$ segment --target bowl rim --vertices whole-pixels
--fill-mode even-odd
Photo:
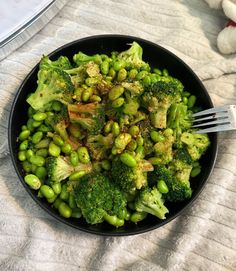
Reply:
[[[123,236],[128,236],[140,234],[151,231],[165,225],[173,220],[177,217],[181,215],[186,209],[192,206],[192,205],[204,188],[207,182],[211,176],[215,165],[218,153],[218,134],[214,132],[215,136],[215,144],[213,152],[213,159],[211,168],[208,175],[203,182],[202,185],[194,195],[190,198],[188,203],[182,208],[173,215],[167,219],[163,220],[159,223],[144,229],[133,229],[132,232],[114,231],[113,232],[97,231],[89,228],[87,229],[79,225],[75,225],[68,220],[53,212],[51,207],[50,208],[44,204],[39,197],[35,196],[32,189],[24,182],[24,179],[18,168],[17,163],[17,159],[14,154],[11,135],[13,128],[12,126],[14,110],[19,97],[25,85],[34,72],[38,69],[39,65],[39,61],[31,70],[23,80],[17,89],[16,93],[11,106],[10,113],[8,121],[8,143],[11,160],[13,164],[15,170],[20,181],[28,193],[31,197],[37,204],[54,218],[59,221],[71,227],[84,232],[102,236],[112,236],[116,237]],[[153,42],[139,37],[127,35],[115,34],[101,34],[99,35],[94,35],[74,40],[59,47],[47,55],[50,57],[54,55],[64,49],[72,45],[74,45],[84,41],[87,41],[96,39],[109,38],[120,39],[124,38],[143,42],[151,46],[157,47],[161,50],[168,54],[179,62],[188,70],[198,83],[201,88],[205,93],[209,102],[211,107],[213,107],[213,103],[211,98],[208,92],[199,77],[195,73],[183,60],[173,53],[167,49]]]

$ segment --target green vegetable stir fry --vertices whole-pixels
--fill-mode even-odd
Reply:
[[[18,158],[21,162],[25,175],[24,180],[31,189],[38,190],[38,197],[46,199],[56,209],[62,217],[79,219],[83,217],[90,225],[105,222],[119,228],[126,223],[137,223],[146,218],[148,214],[164,220],[169,212],[165,202],[179,202],[190,198],[192,194],[190,179],[195,177],[202,171],[199,161],[211,142],[206,134],[196,134],[191,127],[191,114],[199,109],[195,106],[196,97],[185,90],[181,82],[169,75],[168,71],[150,67],[148,63],[142,60],[142,48],[134,41],[126,52],[112,52],[110,56],[103,54],[98,54],[90,56],[80,52],[73,57],[73,64],[65,55],[52,62],[46,55],[41,60],[38,74],[37,89],[27,99],[29,106],[27,123],[23,125],[18,137],[19,147]]]

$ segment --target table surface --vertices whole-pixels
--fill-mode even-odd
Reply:
[[[219,153],[214,171],[205,188],[194,204],[179,217],[163,227],[141,235],[120,238],[95,236],[72,229],[60,223],[43,211],[28,195],[18,180],[8,154],[0,159],[0,264],[1,270],[92,270],[133,270],[138,271],[149,270],[198,270],[209,271],[236,270],[236,197],[236,132],[227,132],[219,135]],[[0,107],[2,111],[0,122],[0,145],[5,141],[9,111],[16,91],[25,76],[39,60],[41,56],[70,41],[87,36],[98,34],[111,33],[133,35],[150,40],[163,46],[182,58],[197,74],[202,80],[216,106],[228,104],[236,104],[236,55],[224,56],[217,51],[216,40],[218,34],[224,26],[226,19],[221,11],[211,10],[204,1],[196,0],[167,1],[157,0],[109,0],[71,0],[55,18],[41,31],[19,49],[0,62]]]

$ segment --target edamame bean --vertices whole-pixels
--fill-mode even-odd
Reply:
[[[45,180],[45,179],[47,175],[47,171],[45,167],[40,166],[39,168],[38,166],[35,172],[35,175],[41,180]]]
[[[103,160],[101,164],[102,168],[105,170],[110,170],[111,168],[111,164],[109,160]]]
[[[112,79],[115,78],[116,74],[116,71],[112,68],[110,68],[109,73],[109,75]]]
[[[71,209],[66,203],[62,202],[59,206],[58,208],[60,215],[66,218],[70,218],[72,214],[72,210]]]
[[[159,75],[162,75],[162,73],[160,69],[155,68],[154,67],[153,72]]]
[[[201,167],[196,167],[192,169],[190,176],[193,178],[199,175],[201,171]]]
[[[49,147],[49,154],[52,156],[57,157],[59,156],[61,151],[60,147],[55,144],[52,142],[50,142]]]
[[[83,102],[87,102],[92,95],[93,93],[93,89],[92,88],[88,88],[84,90],[82,94],[82,100]]]
[[[49,199],[54,197],[55,195],[54,191],[53,190],[50,186],[46,185],[42,185],[40,188],[40,192],[42,193],[45,198]]]
[[[104,75],[107,75],[109,71],[109,62],[105,60],[105,61],[102,62],[100,66],[101,73]]]
[[[165,194],[169,192],[168,186],[166,184],[164,180],[159,180],[157,184],[157,187],[160,193]]]
[[[131,222],[136,223],[141,221],[147,217],[147,213],[143,212],[135,212],[131,215],[130,220]]]
[[[44,166],[45,164],[45,158],[41,156],[36,155],[32,155],[29,160],[29,162],[33,164],[33,165],[40,166]]]
[[[26,130],[22,131],[19,135],[19,139],[20,141],[24,141],[24,140],[28,139],[28,138],[30,135],[30,131],[29,130]]]
[[[128,153],[124,153],[120,155],[120,159],[122,162],[123,163],[126,165],[130,167],[134,167],[138,164],[137,163],[134,157]]]
[[[58,195],[55,194],[52,198],[46,200],[50,203],[53,203],[57,198]]]
[[[187,97],[183,97],[183,102],[186,106],[188,103],[188,98]]]
[[[57,146],[62,147],[64,145],[64,141],[63,140],[59,135],[55,134],[53,136],[53,141]]]
[[[184,98],[185,97],[189,97],[191,94],[189,92],[185,91],[183,93]]]
[[[38,177],[33,174],[29,174],[25,176],[24,179],[24,180],[32,189],[37,190],[41,187],[41,183]]]
[[[104,219],[110,224],[117,227],[120,227],[124,225],[124,219],[120,219],[116,216],[115,215],[113,216],[106,214],[105,216],[104,214]]]
[[[41,124],[38,128],[37,130],[45,133],[52,131],[53,130],[49,127],[43,124]]]
[[[61,187],[61,183],[55,183],[51,185],[52,188],[55,194],[59,195],[61,192],[62,188]]]
[[[36,144],[41,141],[41,140],[43,136],[43,132],[39,131],[35,133],[34,133],[32,137],[32,143]]]
[[[59,198],[58,198],[54,201],[53,205],[57,210],[59,206],[63,201]]]
[[[157,142],[163,142],[165,139],[165,137],[158,132],[156,131],[151,131],[150,135],[152,140],[156,143]]]
[[[130,127],[128,131],[129,134],[134,137],[137,137],[140,131],[139,127],[135,125],[134,125]]]
[[[143,78],[143,83],[144,85],[148,85],[151,84],[151,80],[150,75],[149,77],[148,75]]]
[[[120,97],[124,92],[124,87],[123,87],[119,85],[115,86],[110,90],[110,92],[108,94],[109,100],[112,100],[113,101]]]
[[[26,160],[27,159],[26,155],[26,151],[19,151],[18,154],[18,160],[22,161],[22,162]]]
[[[89,150],[85,147],[79,147],[77,151],[78,155],[78,158],[81,163],[86,164],[90,162],[90,157],[88,151]]]
[[[27,150],[28,146],[28,140],[24,140],[23,143],[22,141],[19,147],[19,150],[22,151]]]
[[[115,140],[115,142],[114,143],[116,148],[121,149],[125,149],[125,148],[131,140],[132,138],[130,134],[126,133],[121,133],[123,134],[119,134]]]
[[[122,219],[129,220],[130,216],[130,214],[126,208],[125,208],[121,210],[118,215],[118,218]]]
[[[118,136],[120,133],[120,128],[118,123],[117,122],[113,122],[112,127],[112,133],[114,136]]]
[[[192,95],[191,95],[188,100],[188,108],[193,108],[195,104],[196,100],[196,96]]]
[[[112,101],[112,106],[113,108],[117,108],[121,107],[124,103],[124,101],[125,101],[123,97],[119,97],[121,98],[117,98],[116,100]]]
[[[138,72],[136,69],[131,69],[128,74],[128,78],[131,79],[133,79],[137,76]]]
[[[76,218],[80,218],[82,215],[82,213],[80,209],[78,208],[74,208],[72,211],[71,217]]]
[[[26,157],[29,162],[30,162],[30,158],[34,155],[34,152],[30,149],[26,151]]]
[[[37,166],[33,164],[31,166],[32,170],[32,174],[33,172],[35,174],[37,167]]]
[[[119,71],[121,69],[125,67],[125,62],[121,60],[117,61],[116,60],[113,64],[113,68],[115,71]]]
[[[137,147],[137,143],[133,138],[128,144],[126,147],[126,149],[130,151],[134,151]]]
[[[22,131],[27,130],[27,126],[25,125],[24,124],[21,128]]]
[[[70,144],[69,143],[65,143],[61,148],[62,152],[66,154],[70,154],[72,150],[72,148]]]
[[[150,78],[152,84],[157,82],[158,80],[158,75],[154,73],[150,75],[149,74]]]
[[[153,165],[158,165],[162,163],[162,159],[158,157],[151,157],[147,160]]]
[[[31,172],[31,162],[30,164],[27,160],[22,163],[23,170],[27,173]]]
[[[169,75],[169,73],[167,69],[163,69],[162,74],[164,75],[162,76],[168,77]]]
[[[36,146],[33,146],[37,149],[43,149],[48,148],[51,141],[49,138],[45,138],[41,140],[41,141],[34,145]]]
[[[78,181],[81,177],[85,175],[87,173],[84,171],[76,171],[78,172],[73,172],[69,177],[69,181],[73,181],[71,182],[75,181]]]
[[[60,198],[65,201],[67,201],[69,198],[69,192],[67,190],[67,185],[65,184],[63,184],[61,189]]]
[[[92,95],[89,100],[89,101],[94,102],[101,102],[102,99],[97,95]]]
[[[33,124],[34,120],[30,118],[29,120],[28,118],[27,125],[27,129],[32,132],[35,128],[34,128]]]
[[[47,114],[42,112],[39,112],[37,113],[32,116],[35,121],[42,121],[46,119],[47,118]]]
[[[120,82],[125,80],[127,76],[127,72],[126,69],[123,68],[118,71],[117,80],[118,81]]]
[[[109,120],[106,124],[104,128],[104,132],[106,133],[110,133],[112,128],[113,122],[112,120]]]
[[[168,129],[165,129],[163,133],[165,137],[166,135],[167,137],[173,135],[173,130],[170,128],[166,128]]]
[[[33,120],[32,125],[34,128],[40,127],[39,126],[43,123],[41,121],[37,121]]]
[[[74,196],[71,194],[70,193],[68,201],[69,207],[73,209],[74,208],[76,208],[76,204]]]
[[[144,140],[142,136],[138,136],[136,140],[138,146],[142,146],[144,144]]]
[[[62,107],[62,106],[61,102],[57,101],[53,101],[52,105],[52,109],[57,112],[61,111]]]
[[[135,151],[136,155],[139,155],[140,158],[144,158],[145,154],[144,147],[142,146],[138,146]]]
[[[31,106],[30,108],[29,106],[28,110],[27,114],[28,112],[28,117],[31,117],[35,112],[35,111]]]
[[[77,152],[76,151],[72,151],[70,154],[70,161],[73,166],[77,166],[79,162],[79,158]]]
[[[141,80],[145,78],[144,77],[149,73],[146,71],[140,71],[137,75],[135,79],[137,80]]]

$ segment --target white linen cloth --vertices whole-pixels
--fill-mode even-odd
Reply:
[[[236,132],[228,132],[220,134],[219,153],[214,171],[205,188],[193,205],[180,216],[165,226],[145,234],[127,237],[103,237],[84,233],[66,226],[52,218],[35,203],[27,193],[19,181],[13,168],[9,154],[0,159],[0,269],[13,271],[50,270],[62,271],[67,270],[117,270],[153,271],[166,270],[204,270],[209,271],[236,270]],[[3,112],[0,123],[0,146],[5,141],[9,111],[16,91],[25,76],[40,59],[41,55],[45,54],[70,41],[91,35],[109,33],[133,35],[158,43],[182,58],[197,74],[201,78],[216,106],[228,104],[236,104],[236,55],[225,56],[220,54],[216,47],[216,37],[226,21],[223,13],[210,9],[203,0],[138,0],[134,1],[120,0],[71,0],[49,24],[22,47],[0,62],[0,105]]]

